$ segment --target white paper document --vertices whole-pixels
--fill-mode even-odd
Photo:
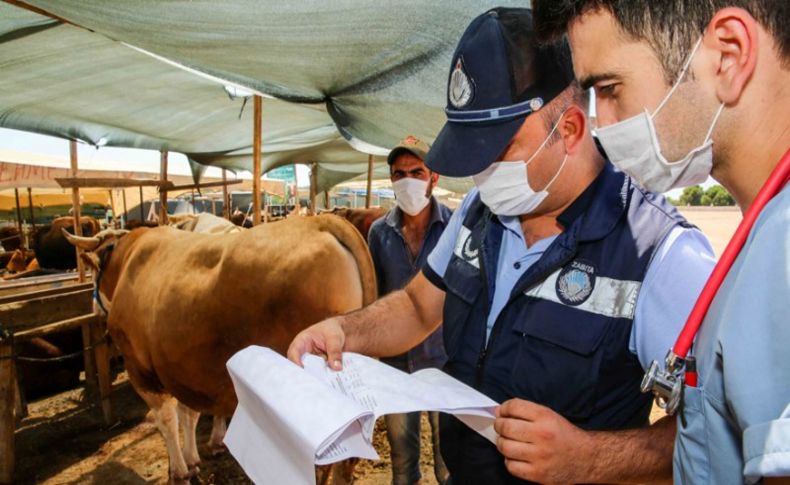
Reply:
[[[225,437],[225,444],[252,480],[259,484],[315,484],[314,465],[330,464],[351,457],[378,459],[372,443],[374,425],[377,417],[387,414],[421,411],[438,411],[452,414],[494,443],[496,438],[493,428],[495,402],[478,391],[436,369],[426,369],[409,375],[369,357],[351,353],[343,353],[343,370],[339,372],[330,369],[321,357],[310,355],[303,356],[303,369],[271,349],[252,346],[237,353],[227,363],[239,402]]]

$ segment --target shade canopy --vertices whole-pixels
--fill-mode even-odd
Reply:
[[[0,126],[85,141],[97,145],[170,150],[186,154],[194,163],[249,170],[252,166],[252,103],[247,103],[240,88],[265,95],[263,118],[263,171],[291,163],[319,162],[319,191],[346,175],[353,177],[367,170],[367,153],[382,154],[409,133],[431,142],[443,124],[447,72],[454,45],[471,18],[496,5],[524,6],[526,2],[476,0],[387,2],[359,0],[281,2],[256,0],[194,1],[27,0],[47,16],[0,2]],[[320,173],[344,164],[346,169]]]

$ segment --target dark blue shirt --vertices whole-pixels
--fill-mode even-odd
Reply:
[[[451,210],[431,197],[431,215],[417,258],[412,256],[402,231],[402,211],[396,206],[384,216],[373,223],[369,231],[368,242],[376,272],[380,297],[397,290],[404,288],[426,263],[427,258],[435,246],[452,214]],[[446,360],[443,343],[441,327],[409,352],[394,357],[382,358],[383,361],[403,371],[411,372],[430,367],[442,368]]]

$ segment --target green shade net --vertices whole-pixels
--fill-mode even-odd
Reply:
[[[363,142],[388,149],[409,133],[432,142],[444,122],[445,88],[451,53],[466,24],[487,8],[500,4],[526,6],[526,2],[493,2],[476,0],[387,2],[355,0],[281,2],[252,0],[212,1],[185,1],[34,0],[27,2],[82,27],[64,23],[0,2],[0,126],[80,140],[99,145],[171,150],[187,154],[199,175],[200,164],[247,170],[251,169],[252,103],[227,95],[222,84],[236,84],[278,99],[263,99],[263,171],[285,164],[319,162],[320,188],[347,175],[351,178],[367,170],[367,155],[351,148]],[[161,57],[153,57],[129,45]]]
[[[268,0],[172,0],[168,1],[128,0],[120,3],[114,0],[31,0],[31,4],[77,24],[156,54],[193,69],[291,102],[324,104],[338,127],[352,136],[378,146],[390,147],[409,132],[430,141],[435,137],[444,121],[445,90],[451,54],[464,29],[474,17],[494,6],[529,6],[527,1],[454,0],[450,1],[412,0],[389,2],[378,0],[302,0],[295,2]]]

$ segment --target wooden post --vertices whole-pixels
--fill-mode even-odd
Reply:
[[[145,221],[146,215],[145,217],[144,207],[143,190],[142,186],[139,186],[139,196],[140,202],[139,211],[140,215],[141,223]]]
[[[22,218],[20,204],[19,193],[18,188],[14,188],[16,207],[16,212],[17,224],[19,233],[20,241],[24,241],[24,237],[22,223]]]
[[[310,179],[310,214],[314,216],[317,212],[316,208],[317,188],[317,177],[318,165],[316,161],[311,164]]]
[[[128,216],[128,212],[126,194],[126,189],[122,189],[122,195],[123,213],[121,227],[122,229],[126,227],[126,223]]]
[[[80,220],[81,216],[80,192],[77,186],[72,189],[72,199],[74,223],[74,234],[80,238],[82,235],[82,228]],[[77,144],[75,140],[70,140],[70,160],[72,175],[74,177],[78,177],[78,167]],[[82,251],[79,247],[75,247],[79,280],[80,283],[85,281],[85,266],[80,256]]]
[[[104,321],[97,315],[89,325],[93,348],[92,351],[96,365],[97,378],[99,390],[99,394],[105,423],[109,425],[112,424],[112,415],[110,398],[111,388],[111,378],[109,353]]]
[[[15,461],[15,432],[14,409],[15,405],[13,380],[15,376],[13,354],[13,336],[3,330],[0,330],[0,483],[7,484],[13,483],[13,477]]]
[[[330,208],[330,200],[329,191],[327,190],[328,191],[324,191],[324,195],[325,209],[329,210]]]
[[[254,95],[253,158],[253,195],[252,199],[253,207],[252,215],[253,219],[253,227],[261,223],[261,206],[260,181],[262,168],[261,165],[262,152],[261,148],[262,114],[262,97],[258,95]]]
[[[25,394],[19,379],[18,370],[15,364],[14,369],[14,377],[12,381],[14,385],[15,419],[16,426],[18,426],[24,418],[28,416],[28,408]]]
[[[371,204],[372,194],[372,189],[373,167],[373,155],[368,155],[368,171],[367,178],[366,195],[365,208],[370,208]]]
[[[294,164],[294,200],[295,210],[297,215],[301,215],[300,209],[301,209],[298,185],[298,177],[297,166],[298,165]],[[287,194],[287,188],[288,184],[286,180],[285,184],[286,192]],[[288,202],[286,199],[286,213],[287,211],[287,206]]]
[[[230,214],[229,195],[227,185],[223,184],[222,188],[223,212],[222,216],[226,219],[230,220]],[[222,168],[222,179],[223,183],[227,182],[227,174],[226,169]]]
[[[165,186],[160,186],[160,196],[159,225],[166,225],[168,221],[167,204],[168,193]],[[165,149],[160,152],[160,181],[167,182],[168,160],[168,153]]]
[[[86,401],[92,400],[97,397],[98,385],[96,368],[95,353],[91,350],[83,351],[83,358],[84,362]],[[93,341],[92,329],[88,321],[81,326],[83,346],[84,349],[90,349],[92,345]]]
[[[113,190],[109,190],[109,191],[111,211],[112,211],[112,217],[110,222],[111,226],[115,227],[114,226],[114,221],[117,219],[118,215],[116,211],[116,210],[115,200]]]
[[[35,231],[36,227],[33,207],[32,190],[33,189],[29,187],[27,188],[28,196],[29,210],[31,221],[31,231]]]

